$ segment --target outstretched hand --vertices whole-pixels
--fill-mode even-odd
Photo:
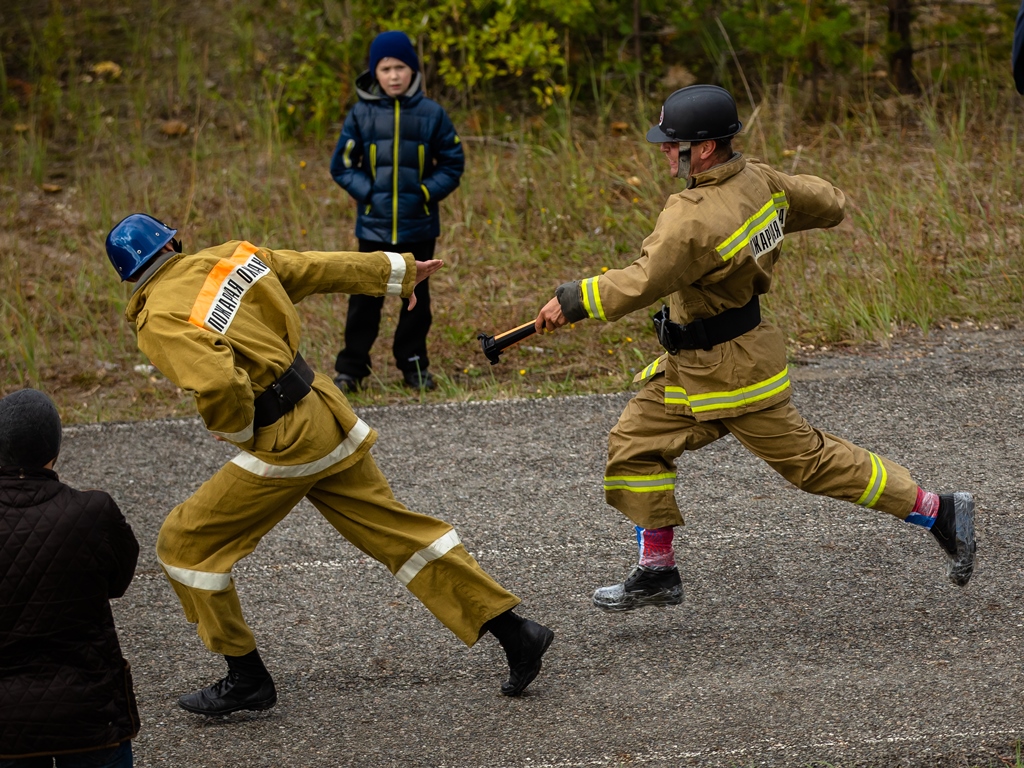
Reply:
[[[421,282],[426,279],[432,274],[442,268],[444,264],[443,260],[437,259],[423,261],[416,261],[416,278],[412,295],[409,297],[407,310],[411,310],[415,307],[417,300],[415,292],[415,287]]]
[[[535,322],[535,327],[538,333],[545,330],[552,331],[567,324],[567,320],[562,312],[561,306],[556,296],[554,297],[540,310]]]

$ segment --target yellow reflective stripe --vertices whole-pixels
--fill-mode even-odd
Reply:
[[[346,168],[352,168],[351,156],[351,152],[355,145],[354,139],[350,138],[346,144],[343,155],[343,163]]]
[[[421,184],[421,189],[424,193],[425,199],[428,203],[430,200],[430,195],[429,190],[424,186],[426,185]]]
[[[664,404],[677,404],[690,405],[690,400],[685,389],[681,387],[669,385],[665,387]]]
[[[772,194],[772,199],[778,211],[780,223],[784,228],[785,224],[786,214],[790,206],[785,192],[780,192]]]
[[[788,388],[790,384],[787,365],[779,374],[756,384],[727,392],[715,392],[690,395],[690,406],[695,413],[731,408],[739,408],[768,398]]]
[[[604,481],[604,490],[623,490],[636,493],[643,493],[670,490],[674,490],[676,479],[676,473],[664,473],[664,474],[641,476],[605,476]]]
[[[418,153],[419,175],[418,180],[422,181],[424,169],[425,159],[425,150],[423,144],[418,144]]]
[[[461,140],[459,136],[457,135],[456,135],[454,140],[454,144],[457,145],[461,143]]]
[[[590,317],[593,318],[608,321],[604,312],[598,286],[598,277],[584,279],[582,282],[582,290],[584,307]]]
[[[872,464],[872,472],[867,486],[861,497],[857,500],[857,504],[871,508],[877,503],[883,492],[887,481],[887,472],[881,459],[873,453],[869,453]]]
[[[392,210],[393,214],[392,239],[392,243],[397,243],[398,201],[399,148],[400,126],[400,105],[397,98],[395,104],[394,127],[394,138],[392,164],[393,188]]]
[[[776,214],[774,199],[767,202],[755,215],[751,217],[735,232],[720,244],[716,248],[723,260],[727,260],[731,258],[749,242],[751,236],[758,226]]]
[[[644,368],[640,375],[639,380],[644,380],[651,377],[657,373],[659,366],[663,359],[660,357]]]

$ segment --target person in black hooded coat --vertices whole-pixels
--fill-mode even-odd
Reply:
[[[62,429],[57,409],[45,394],[25,388],[0,400],[0,768],[41,768],[55,764],[60,768],[126,768],[132,765],[131,739],[137,735],[140,723],[129,666],[121,651],[108,599],[122,596],[132,580],[139,552],[138,541],[111,496],[101,491],[79,491],[61,483],[53,469],[60,448]]]

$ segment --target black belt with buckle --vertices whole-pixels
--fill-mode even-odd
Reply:
[[[254,430],[271,425],[295,407],[310,391],[315,374],[299,353],[285,372],[255,399]]]
[[[670,320],[668,307],[664,306],[652,318],[660,343],[671,354],[675,354],[682,350],[692,350],[697,349],[710,350],[716,345],[733,339],[756,328],[761,323],[761,318],[758,296],[754,295],[747,304],[742,307],[730,309],[712,317],[695,320],[685,325],[679,324]]]

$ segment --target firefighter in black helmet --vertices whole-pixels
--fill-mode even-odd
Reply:
[[[595,590],[593,604],[604,612],[680,604],[684,597],[673,548],[674,529],[684,523],[676,498],[677,458],[729,434],[799,489],[859,504],[931,530],[947,557],[947,577],[960,587],[972,576],[975,555],[974,502],[969,492],[940,495],[921,489],[905,468],[886,458],[808,425],[792,403],[785,340],[780,330],[761,318],[759,296],[769,291],[785,237],[802,230],[835,227],[844,217],[845,194],[827,181],[810,175],[790,176],[732,151],[731,138],[742,128],[732,95],[715,85],[696,85],[674,92],[664,103],[659,124],[646,135],[649,141],[661,144],[673,175],[687,180],[687,187],[669,198],[652,234],[645,239],[639,258],[629,267],[560,286],[535,320],[538,331],[589,318],[610,322],[662,299],[668,303],[655,317],[656,332],[667,352],[636,376],[645,385],[628,404],[610,435],[604,487],[606,501],[635,523],[640,562],[623,582]]]

